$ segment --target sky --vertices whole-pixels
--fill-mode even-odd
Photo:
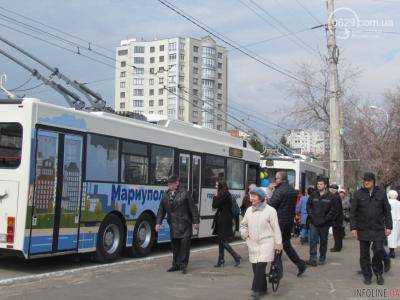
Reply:
[[[308,30],[312,27],[325,23],[327,18],[324,0],[251,0],[260,6],[255,12],[248,8],[249,0],[169,0],[174,4],[220,33],[283,69],[295,72],[299,64],[304,62],[318,64],[319,60],[318,53],[326,54],[326,41],[324,28]],[[142,38],[146,40],[182,36],[202,37],[208,34],[154,0],[13,0],[0,0],[0,6],[19,13],[87,40],[108,50],[91,45],[92,48],[114,58],[114,51],[123,38]],[[398,86],[400,55],[400,0],[336,0],[336,19],[341,22],[337,32],[340,57],[364,71],[358,81],[357,89],[363,98],[378,103],[382,100],[382,93]],[[228,81],[228,101],[230,106],[249,112],[250,116],[238,116],[268,136],[282,135],[282,130],[276,126],[255,121],[254,116],[289,127],[294,125],[281,123],[285,113],[296,100],[288,96],[285,87],[293,80],[257,62],[217,40],[219,44],[226,46],[229,52]],[[101,94],[113,106],[115,69],[76,54],[77,48],[45,36],[45,38],[72,51],[58,48],[11,30],[7,26],[25,32],[30,30],[15,24],[4,16],[18,18],[10,13],[0,9],[0,35],[10,40],[59,69],[71,78],[84,82],[93,82],[90,87]],[[14,88],[29,79],[29,74],[4,57],[0,57],[0,73],[7,74],[7,88]],[[48,102],[65,105],[64,99],[47,87],[40,87],[19,93],[31,97],[36,97]],[[47,75],[47,71],[1,43],[1,47]],[[112,61],[80,48],[81,53],[112,65]],[[39,81],[31,80],[24,88],[35,87]],[[276,38],[294,32],[300,33],[284,37]],[[30,20],[17,18],[25,23]],[[232,114],[238,115],[237,111],[231,110]]]

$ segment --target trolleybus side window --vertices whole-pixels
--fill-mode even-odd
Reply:
[[[246,182],[248,185],[253,184],[257,184],[257,167],[256,165],[252,165],[248,164],[247,167],[247,175]]]
[[[151,161],[152,179],[153,183],[158,184],[165,184],[169,176],[173,175],[174,165],[174,152],[173,148],[162,146],[153,145],[151,149]]]
[[[132,184],[148,184],[148,145],[138,143],[123,141],[122,144],[121,167],[121,178],[122,182]]]
[[[0,123],[0,168],[16,168],[20,165],[21,159],[22,137],[22,126],[18,123]]]
[[[103,136],[94,134],[88,134],[87,144],[86,167],[86,176],[87,180],[91,180],[113,182],[118,182],[118,139]]]
[[[245,166],[244,161],[233,159],[228,158],[227,161],[227,182],[228,188],[233,189],[239,190],[240,189],[244,189],[244,177],[245,173],[244,168]]]
[[[207,155],[206,157],[204,182],[205,186],[206,187],[210,187],[214,188],[217,181],[221,181],[225,180],[225,158],[211,155]]]

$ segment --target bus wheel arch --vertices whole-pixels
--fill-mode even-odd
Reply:
[[[132,254],[135,256],[145,256],[149,254],[153,248],[157,240],[157,236],[155,231],[156,217],[154,213],[149,210],[145,210],[147,211],[142,212],[138,219],[137,219],[134,227],[133,234]]]
[[[95,257],[96,261],[103,262],[110,262],[115,261],[119,257],[120,257],[125,246],[126,236],[126,223],[125,219],[121,213],[117,211],[113,211],[106,215],[101,224],[99,228],[97,239]]]

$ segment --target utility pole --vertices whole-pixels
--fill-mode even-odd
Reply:
[[[327,0],[326,4],[327,6],[328,19],[327,26],[327,41],[329,68],[329,101],[330,123],[330,181],[342,186],[344,185],[344,173],[343,152],[343,148],[341,136],[342,132],[341,128],[339,100],[338,68],[339,50],[336,44],[334,12],[334,0]]]

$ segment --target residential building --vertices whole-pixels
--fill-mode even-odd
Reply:
[[[286,136],[285,134],[287,144],[293,149],[300,154],[307,155],[322,157],[325,153],[325,136],[322,131],[309,129],[310,130],[298,129],[290,130],[290,131]]]
[[[227,50],[219,45],[209,36],[200,39],[185,37],[147,41],[133,39],[123,40],[116,50],[116,54],[115,109],[119,111],[130,111],[143,114],[153,120],[158,118],[163,119],[167,118],[176,119],[220,130],[226,130],[227,92]]]

